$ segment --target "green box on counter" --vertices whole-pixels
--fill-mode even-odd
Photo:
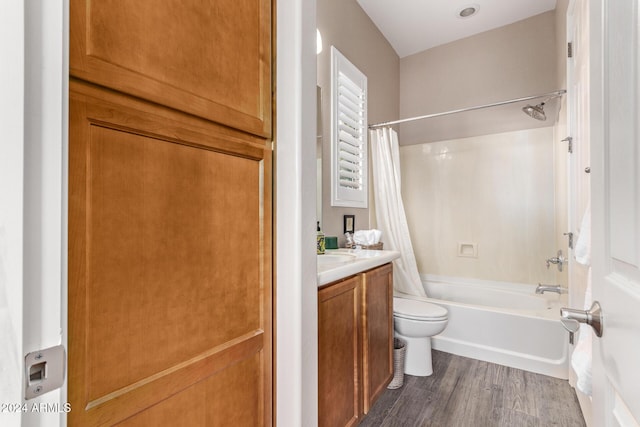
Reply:
[[[338,238],[333,236],[326,236],[325,239],[325,248],[328,249],[338,249]]]

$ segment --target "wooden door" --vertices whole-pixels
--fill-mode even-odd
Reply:
[[[270,2],[264,0],[95,2],[71,0],[71,58],[69,154],[69,401],[73,407],[68,419],[69,426],[112,425],[256,426],[272,424],[272,237],[270,69]]]
[[[266,137],[271,134],[271,0],[138,0],[133,2],[124,0],[70,0],[70,72],[73,76],[220,123]]]
[[[381,267],[363,273],[362,294],[362,347],[363,373],[362,377],[363,391],[363,413],[368,413],[373,404],[386,389],[393,376],[393,293],[392,264],[388,264]]]
[[[318,393],[319,397],[318,426],[337,427],[357,425],[360,421],[361,405],[360,374],[361,375],[359,330],[360,300],[360,286],[361,276],[359,275],[318,290]]]
[[[591,44],[590,54],[591,62],[591,121],[590,125],[591,141],[593,297],[600,302],[604,318],[602,338],[594,338],[593,391],[594,426],[640,426],[640,370],[637,363],[640,349],[640,129],[638,125],[640,114],[640,43],[638,30],[640,26],[640,1],[636,0],[591,0],[589,5]]]

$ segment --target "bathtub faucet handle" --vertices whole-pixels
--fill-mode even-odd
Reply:
[[[556,257],[552,257],[546,260],[546,265],[548,270],[551,264],[556,264],[558,269],[558,271],[562,272],[562,268],[565,261],[566,261],[562,253],[562,250],[558,250],[557,256]]]

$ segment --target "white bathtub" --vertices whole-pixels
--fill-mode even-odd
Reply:
[[[507,283],[426,275],[421,275],[429,301],[446,307],[449,312],[449,322],[444,332],[432,338],[432,345],[434,349],[564,379],[568,379],[568,334],[559,322],[559,308],[566,304],[567,296],[554,293],[535,294],[535,285]]]

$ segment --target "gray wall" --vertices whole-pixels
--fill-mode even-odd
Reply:
[[[567,25],[566,18],[569,0],[557,0],[555,15],[556,41],[556,58],[557,76],[556,74],[558,88],[562,88],[566,89],[567,82],[567,78],[566,74],[567,70]]]
[[[400,114],[402,118],[435,113],[550,92],[558,89],[556,58],[555,12],[551,11],[512,24],[430,49],[401,59],[400,64]],[[481,135],[538,127],[552,126],[554,104],[545,108],[548,118],[546,122],[534,121],[519,110],[523,105],[514,105],[455,115],[440,119],[428,119],[400,126],[400,143],[404,145]]]
[[[373,211],[371,196],[369,200],[370,209],[341,208],[331,207],[330,184],[330,61],[330,46],[333,45],[367,76],[368,88],[368,121],[372,123],[397,119],[399,115],[399,99],[400,59],[391,46],[355,0],[318,0],[317,5],[317,25],[323,37],[323,50],[318,56],[318,84],[323,90],[322,110],[323,158],[323,216],[322,220],[323,230],[327,236],[338,236],[343,243],[343,214],[354,214],[356,229],[370,229],[369,213]]]

